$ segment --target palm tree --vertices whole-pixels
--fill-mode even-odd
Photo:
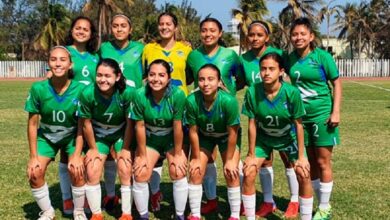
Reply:
[[[336,17],[336,25],[335,30],[339,30],[340,31],[338,37],[340,39],[347,39],[350,45],[350,55],[353,60],[353,47],[355,35],[355,31],[356,31],[354,27],[357,8],[356,4],[355,4],[348,3],[343,6],[342,5],[338,5],[339,10],[341,13],[336,14],[335,19]]]
[[[292,15],[292,20],[294,20],[301,17],[306,16],[312,20],[317,22],[317,19],[315,15],[317,11],[316,6],[322,3],[322,0],[274,0],[277,1],[283,1],[283,2],[287,1],[287,5],[286,7],[282,9],[281,14],[288,14],[289,11]]]
[[[68,12],[64,6],[60,4],[47,4],[47,16],[45,20],[44,25],[41,32],[37,36],[34,41],[34,49],[38,50],[39,49],[48,50],[54,45],[59,45],[65,42],[65,38],[67,34],[67,30],[68,30],[71,23],[71,19],[69,17]]]
[[[240,0],[239,3],[239,8],[235,9],[232,9],[232,15],[234,19],[238,20],[239,24],[238,26],[240,34],[240,48],[239,52],[241,55],[241,50],[243,49],[247,50],[248,46],[246,41],[246,37],[248,33],[248,29],[247,29],[250,23],[255,20],[262,20],[263,16],[268,14],[269,13],[265,3],[264,0]]]
[[[115,0],[89,0],[84,6],[82,10],[84,14],[91,14],[97,9],[98,32],[99,38],[99,45],[100,45],[102,38],[102,36],[106,36],[110,33],[109,28],[110,22],[111,24],[111,19],[114,13],[122,13],[122,11],[118,6]],[[134,3],[133,0],[126,0],[125,2],[129,6],[130,6]]]
[[[318,16],[318,20],[322,22],[325,18],[326,19],[327,29],[327,50],[329,46],[330,24],[330,18],[333,14],[338,13],[338,6],[334,6],[330,7],[331,3],[332,3],[336,0],[330,0],[328,4],[321,8],[319,13]]]

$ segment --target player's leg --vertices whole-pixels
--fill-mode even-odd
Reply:
[[[160,157],[153,169],[153,170],[149,185],[150,185],[151,197],[151,205],[152,211],[159,211],[160,209],[160,202],[162,201],[163,197],[162,193],[160,190],[161,176],[162,174],[163,162],[165,158],[164,157]]]
[[[104,196],[103,201],[102,200],[104,209],[109,211],[114,209],[114,207],[118,205],[119,201],[119,197],[116,194],[115,190],[115,186],[117,171],[117,165],[115,159],[115,153],[112,149],[108,155],[107,154],[107,159],[104,164],[104,184],[106,192],[106,196]]]
[[[290,196],[290,201],[285,212],[284,216],[287,218],[295,218],[298,216],[299,208],[299,186],[296,174],[294,170],[294,165],[290,162],[289,163],[288,155],[285,153],[287,152],[279,151],[279,154],[282,160],[285,167],[285,172],[288,184],[291,197]]]
[[[62,197],[63,205],[63,211],[65,214],[69,214],[69,215],[73,213],[74,205],[72,200],[71,181],[69,174],[67,165],[68,161],[68,157],[66,153],[62,150],[60,150],[60,161],[58,165],[59,175],[59,180]]]
[[[260,170],[259,177],[264,200],[261,204],[259,208],[256,212],[256,215],[261,217],[265,217],[272,213],[276,210],[276,206],[274,201],[273,198],[273,185],[274,175],[272,163],[273,163],[273,152],[271,152],[270,155],[263,163]]]
[[[206,198],[207,199],[206,203],[202,204],[201,211],[202,214],[207,214],[216,211],[217,207],[217,197],[216,193],[217,177],[217,170],[216,163],[215,161],[217,156],[218,150],[219,149],[215,148],[214,149],[210,158],[207,164],[206,171],[203,182],[202,184],[205,192]]]

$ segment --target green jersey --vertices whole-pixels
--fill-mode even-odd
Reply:
[[[207,110],[204,106],[204,102],[202,93],[198,90],[190,95],[187,99],[186,106],[185,122],[189,125],[194,125],[198,126],[199,132],[203,135],[207,137],[220,138],[226,138],[228,135],[227,126],[232,126],[240,124],[240,120],[239,107],[236,98],[227,92],[222,90],[218,90],[218,94],[210,111]]]
[[[284,57],[284,54],[282,50],[269,46],[268,46],[260,57],[256,57],[251,50],[248,51],[239,57],[240,58],[241,72],[241,76],[238,76],[242,79],[244,79],[247,86],[251,86],[253,84],[258,83],[262,81],[260,73],[260,69],[261,69],[259,62],[261,58],[265,55],[269,53],[276,53],[283,57]]]
[[[86,88],[83,92],[80,97],[80,105],[78,109],[79,113],[79,117],[84,118],[91,119],[95,137],[104,140],[108,142],[114,142],[123,136],[125,128],[127,114],[131,105],[131,100],[133,100],[133,94],[135,90],[128,86],[121,94],[117,89],[109,100],[102,96],[96,84],[92,84]]]
[[[164,96],[159,103],[155,103],[154,99],[149,88],[145,87],[138,89],[134,100],[134,104],[130,118],[137,121],[144,121],[146,129],[147,141],[147,145],[157,146],[172,145],[173,143],[173,124],[174,120],[182,120],[183,116],[185,101],[186,97],[184,92],[178,87],[171,85],[167,89]]]
[[[52,85],[50,80],[44,80],[33,84],[28,96],[25,106],[26,111],[32,114],[40,114],[40,123],[38,133],[39,136],[43,137],[54,144],[65,144],[76,137],[77,126],[77,120],[76,113],[79,100],[79,96],[84,87],[82,84],[72,80],[68,88],[62,95],[58,95]]]
[[[74,80],[78,81],[86,85],[90,85],[88,84],[93,83],[96,81],[96,71],[97,65],[99,61],[99,57],[97,53],[91,53],[87,52],[81,53],[75,48],[72,46],[65,47],[69,50],[73,64],[72,71],[73,69],[74,76]]]
[[[282,84],[278,93],[273,100],[269,100],[264,92],[264,87],[261,82],[250,87],[246,92],[242,112],[251,119],[255,119],[257,128],[256,145],[262,145],[258,143],[263,143],[276,149],[281,148],[295,140],[295,128],[293,120],[304,117],[305,112],[304,107],[298,90],[292,85],[285,83]]]
[[[236,95],[236,86],[235,79],[233,79],[233,76],[236,77],[240,75],[239,72],[240,71],[239,64],[239,58],[237,54],[233,50],[220,46],[219,46],[218,50],[215,55],[211,57],[207,55],[202,47],[200,47],[190,53],[187,59],[187,66],[186,70],[194,79],[194,84],[195,88],[198,87],[198,72],[201,67],[206,64],[212,64],[216,65],[219,69],[221,73],[221,78],[224,84],[228,90],[232,95]]]
[[[299,57],[296,52],[292,52],[289,56],[289,75],[293,85],[299,89],[303,100],[307,115],[303,118],[304,122],[316,122],[324,120],[328,118],[332,110],[332,99],[331,90],[328,81],[337,79],[339,76],[338,70],[334,60],[330,54],[322,49],[317,48],[310,52],[306,57],[302,58]]]
[[[113,59],[117,61],[126,79],[126,84],[132,87],[138,88],[142,87],[143,72],[142,63],[142,56],[144,45],[138,42],[134,41],[129,41],[128,46],[122,49],[118,48],[113,42],[107,42],[103,43],[99,51],[102,58],[109,58]]]

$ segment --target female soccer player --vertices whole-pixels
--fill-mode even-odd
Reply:
[[[305,131],[305,142],[311,167],[311,175],[313,188],[319,201],[319,207],[313,219],[331,219],[331,208],[329,202],[333,185],[333,181],[331,161],[333,146],[339,144],[339,134],[338,125],[340,121],[340,111],[342,88],[337,67],[334,60],[330,54],[323,50],[314,46],[313,42],[315,38],[310,20],[306,18],[300,18],[293,22],[290,34],[291,42],[295,50],[289,56],[289,75],[293,85],[299,89],[304,103],[306,114],[303,118],[303,122]],[[333,95],[329,85],[328,82],[332,83],[333,91]]]
[[[240,56],[240,60],[244,76],[241,78],[244,78],[247,86],[250,86],[256,83],[260,83],[261,81],[259,60],[265,55],[273,52],[278,54],[284,58],[284,54],[282,50],[273,47],[268,45],[270,30],[267,23],[260,21],[253,21],[249,26],[247,40],[251,49],[247,52]],[[260,171],[260,180],[264,199],[264,203],[261,204],[259,209],[256,213],[256,216],[265,217],[277,209],[273,197],[273,168],[272,166],[273,154],[271,153],[270,157],[265,160]],[[290,202],[284,216],[287,218],[297,218],[299,205],[298,202],[298,192],[299,188],[297,179],[292,165],[288,160],[284,152],[278,151],[286,168],[286,175],[291,195]]]
[[[185,43],[184,43],[179,35],[179,29],[180,29],[177,17],[173,13],[165,12],[160,14],[157,21],[159,34],[160,39],[156,42],[150,43],[145,46],[142,57],[144,69],[148,69],[150,63],[157,59],[162,59],[166,61],[170,64],[172,70],[170,84],[179,87],[187,96],[188,92],[186,78],[186,60],[192,48]],[[162,158],[157,163],[155,167],[150,181],[151,201],[152,210],[157,212],[160,208],[160,202],[162,198],[162,195],[160,191],[160,184],[162,168]]]
[[[240,157],[239,149],[240,143],[236,140],[240,140],[239,133],[240,119],[238,103],[234,96],[219,88],[221,84],[221,76],[219,68],[213,64],[206,64],[199,69],[197,76],[199,90],[193,93],[187,98],[186,107],[186,122],[189,127],[189,133],[191,148],[189,197],[191,212],[190,220],[196,220],[201,218],[200,210],[202,193],[202,184],[208,161],[217,144],[224,164],[224,174],[228,187],[228,197],[231,213],[230,220],[239,219],[240,205],[240,189],[239,168],[238,168]]]
[[[188,57],[187,62],[187,74],[190,82],[194,81],[194,88],[198,87],[198,78],[197,74],[202,66],[206,64],[215,64],[220,70],[221,76],[221,80],[228,90],[232,95],[236,95],[236,81],[239,89],[243,87],[244,83],[239,77],[241,75],[239,72],[239,57],[233,50],[220,46],[223,31],[221,23],[216,18],[207,18],[200,22],[200,34],[202,45],[198,48],[192,51]],[[216,184],[217,178],[216,166],[214,162],[217,152],[214,152],[207,166],[206,173],[204,180],[205,193],[207,198],[207,203],[202,206],[202,214],[206,214],[216,210],[217,206]]]
[[[311,219],[313,198],[310,180],[310,168],[309,163],[305,156],[304,137],[302,122],[302,118],[305,112],[298,90],[289,84],[281,82],[280,78],[284,72],[283,67],[283,62],[281,56],[275,53],[270,53],[265,55],[260,59],[262,83],[255,84],[246,91],[243,107],[243,114],[247,115],[249,119],[248,128],[249,151],[244,163],[243,200],[246,216],[248,220],[255,219],[255,208],[256,204],[255,185],[255,181],[258,171],[265,159],[269,157],[273,149],[280,151],[284,151],[288,156],[289,160],[294,163],[299,183],[300,205],[300,210],[301,219]]]
[[[135,88],[139,88],[143,85],[142,82],[143,73],[142,64],[142,54],[144,46],[140,43],[135,41],[130,40],[132,31],[131,21],[127,16],[122,14],[118,14],[113,17],[111,25],[111,29],[114,39],[113,41],[109,41],[102,44],[99,53],[102,58],[112,58],[118,62],[122,72],[126,79],[126,84],[130,86]]]
[[[102,59],[99,63],[96,72],[96,83],[89,86],[84,90],[80,98],[79,117],[83,127],[84,136],[89,147],[85,160],[87,172],[87,181],[86,194],[91,211],[93,220],[103,219],[101,212],[101,188],[99,183],[105,161],[110,152],[111,146],[117,153],[117,157],[118,171],[121,183],[122,215],[120,219],[124,220],[131,219],[131,174],[132,168],[130,147],[130,143],[132,139],[134,123],[126,118],[133,96],[134,89],[130,87],[126,87],[125,80],[118,64],[114,59]]]
[[[134,200],[142,219],[149,219],[148,208],[149,191],[148,186],[148,182],[152,174],[153,168],[161,155],[165,155],[168,160],[170,176],[173,182],[173,195],[177,219],[184,220],[184,213],[186,205],[188,192],[188,184],[186,176],[187,159],[182,147],[183,139],[182,120],[185,102],[185,95],[183,91],[177,87],[170,84],[171,70],[169,63],[161,59],[157,59],[150,63],[147,76],[147,83],[146,87],[138,89],[134,100],[133,112],[131,114],[131,119],[135,120],[137,143],[138,144],[134,163]]]
[[[72,182],[72,190],[74,206],[74,219],[86,219],[83,208],[85,197],[84,166],[81,154],[83,144],[83,140],[81,126],[78,126],[76,114],[78,103],[78,99],[83,87],[80,83],[72,80],[73,74],[71,70],[72,64],[70,52],[64,47],[57,46],[50,50],[48,64],[52,73],[52,77],[46,80],[34,83],[31,89],[25,105],[25,110],[29,112],[28,125],[28,139],[30,151],[30,158],[27,168],[27,173],[33,196],[41,210],[39,219],[43,220],[55,218],[55,212],[51,204],[48,187],[44,179],[47,167],[51,161],[55,158],[56,154],[60,149],[68,154],[69,158],[68,169],[69,169]]]
[[[97,33],[93,24],[89,18],[83,16],[79,16],[73,20],[67,38],[67,44],[66,48],[69,50],[73,64],[72,69],[74,76],[73,80],[74,80],[87,85],[95,81],[96,72],[96,66],[99,60],[99,57],[96,52],[97,50]],[[71,183],[67,168],[67,156],[66,152],[61,151],[61,158],[59,164],[59,176],[63,202],[63,210],[65,214],[71,214],[73,211],[73,205],[71,195]]]

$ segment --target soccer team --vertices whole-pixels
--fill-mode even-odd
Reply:
[[[221,46],[222,24],[214,18],[206,18],[200,24],[201,46],[193,50],[180,35],[178,20],[174,14],[165,11],[158,18],[159,39],[146,45],[131,40],[132,24],[127,16],[119,14],[112,17],[111,30],[114,40],[104,42],[98,50],[96,29],[89,18],[80,16],[72,22],[66,46],[55,46],[50,50],[48,64],[50,69],[48,79],[33,84],[26,102],[25,109],[28,113],[28,139],[30,151],[27,173],[33,196],[41,210],[39,219],[55,219],[55,211],[50,202],[48,186],[45,180],[46,168],[60,150],[59,176],[61,188],[64,214],[73,214],[74,219],[87,219],[85,211],[90,210],[93,216],[89,219],[103,219],[102,207],[108,210],[118,204],[119,198],[115,193],[115,182],[117,172],[120,180],[121,220],[132,219],[132,204],[133,200],[141,219],[149,219],[149,198],[152,211],[159,211],[162,198],[160,183],[163,160],[167,159],[169,175],[172,181],[175,212],[175,218],[183,220],[188,200],[190,211],[189,220],[201,219],[201,215],[217,210],[216,180],[217,168],[214,162],[219,150],[223,164],[223,173],[226,180],[230,216],[229,220],[239,219],[240,215],[250,219],[267,216],[277,209],[273,197],[273,175],[272,162],[274,149],[278,151],[286,168],[286,175],[291,195],[290,202],[284,214],[286,218],[317,219],[331,219],[331,207],[329,203],[333,185],[331,161],[333,147],[339,143],[338,125],[340,121],[341,83],[336,65],[330,54],[314,45],[315,38],[311,23],[307,18],[299,18],[291,24],[290,41],[294,49],[290,54],[268,45],[270,32],[268,24],[262,21],[254,21],[249,25],[247,39],[250,49],[240,57],[232,50]],[[248,117],[248,152],[241,152],[240,108],[235,93],[247,86],[241,113]],[[256,212],[255,179],[260,176],[264,200]],[[100,181],[104,171],[106,197],[102,197]],[[319,206],[313,216],[313,190],[317,197]],[[205,204],[200,203],[204,189],[207,200]],[[190,92],[186,86],[194,83],[194,91]]]

